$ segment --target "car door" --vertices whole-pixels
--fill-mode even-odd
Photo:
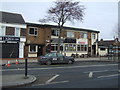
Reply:
[[[60,63],[64,63],[64,58],[62,54],[58,53],[58,59]]]
[[[52,63],[58,63],[58,58],[56,53],[53,53],[52,56]]]

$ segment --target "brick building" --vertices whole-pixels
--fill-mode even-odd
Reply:
[[[99,35],[99,31],[92,30],[80,28],[67,27],[63,27],[63,29],[61,33],[61,38],[60,43],[61,43],[60,47],[61,53],[62,53],[68,56],[71,56],[71,54],[78,54],[80,55],[85,54],[89,54],[90,56],[97,55],[98,51],[98,45],[97,43]],[[56,52],[57,50],[58,40],[59,30],[58,26],[53,25],[49,25],[43,24],[45,25],[40,24],[30,23],[26,23],[27,25],[26,36],[27,42],[26,40],[25,52],[25,56],[30,57],[36,57],[40,55],[43,55],[49,52]]]

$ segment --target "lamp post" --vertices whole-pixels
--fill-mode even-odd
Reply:
[[[24,76],[25,79],[29,77],[27,77],[28,71],[28,64],[27,66],[28,62],[28,56],[26,56],[25,61],[25,78]],[[26,43],[28,46],[30,43],[30,41],[28,39]]]

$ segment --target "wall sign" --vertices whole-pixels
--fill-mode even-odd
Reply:
[[[18,37],[0,37],[0,41],[13,41],[20,42],[20,38]]]

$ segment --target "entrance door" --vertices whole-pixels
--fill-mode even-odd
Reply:
[[[38,51],[37,56],[39,56],[43,55],[43,46],[42,45],[38,45]]]
[[[96,54],[96,45],[92,45],[92,55],[95,56]]]
[[[2,46],[2,58],[18,58],[19,56],[19,44],[17,43],[3,43]]]

